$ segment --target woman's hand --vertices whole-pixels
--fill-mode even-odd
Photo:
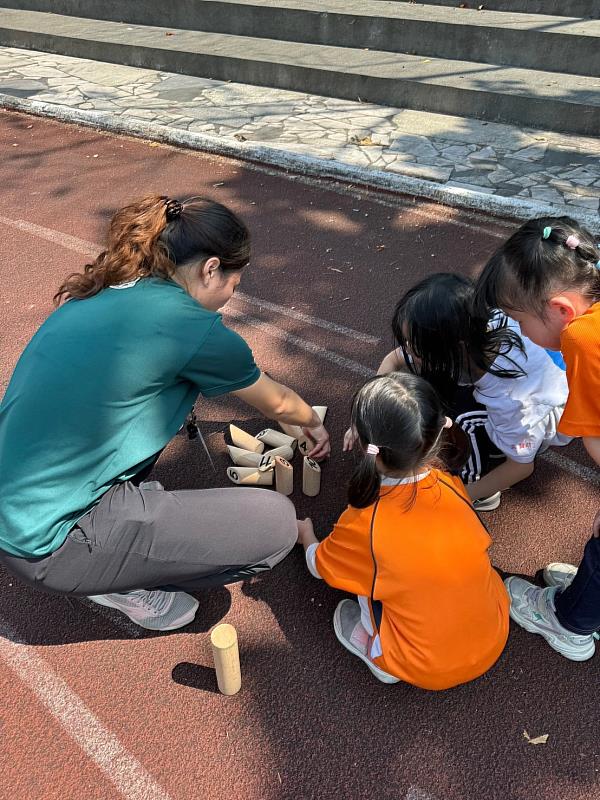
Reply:
[[[344,435],[343,444],[343,452],[351,451],[358,438],[358,434],[355,428],[352,426],[347,429]]]
[[[298,534],[298,543],[302,545],[305,549],[312,544],[319,543],[315,535],[312,521],[309,517],[303,520],[297,520]]]
[[[311,441],[315,443],[313,448],[308,452],[308,456],[318,461],[325,459],[330,455],[331,450],[329,434],[322,424],[314,428],[303,427],[303,432]]]

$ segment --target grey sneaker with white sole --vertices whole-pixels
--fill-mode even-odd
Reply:
[[[510,612],[511,618],[527,631],[542,636],[552,648],[568,659],[575,661],[586,661],[595,654],[595,643],[593,635],[578,635],[563,627],[557,619],[554,606],[554,597],[557,591],[556,587],[540,588],[525,580],[516,576],[511,576],[504,582],[511,601]]]
[[[481,498],[477,500],[473,501],[473,506],[476,511],[480,512],[484,512],[496,510],[500,506],[501,500],[501,492],[499,491],[485,498]]]
[[[193,621],[199,604],[195,598],[188,594],[180,591],[170,592],[159,590],[136,590],[126,593],[113,593],[104,595],[88,596],[88,599],[100,605],[116,609],[123,613],[136,624],[149,630],[166,631],[177,629],[189,624]]]
[[[350,652],[362,660],[379,681],[388,684],[398,683],[399,679],[380,669],[368,656],[368,635],[361,623],[361,612],[359,604],[349,599],[344,599],[338,605],[334,613],[334,629],[336,636],[342,645]]]
[[[558,562],[554,562],[547,565],[543,571],[543,578],[546,585],[551,587],[556,586],[560,587],[561,592],[567,588],[572,582],[577,572],[577,567],[571,564]]]

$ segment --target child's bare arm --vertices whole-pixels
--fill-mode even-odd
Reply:
[[[596,464],[600,465],[600,437],[583,437],[583,443],[587,451],[590,456],[596,463]]]
[[[318,540],[314,533],[312,521],[309,517],[303,520],[297,520],[298,532],[298,543],[303,546],[305,551],[311,544],[318,544]]]
[[[472,500],[476,500],[488,497],[498,492],[506,489],[531,475],[534,469],[534,462],[526,463],[521,463],[508,459],[479,480],[466,486],[467,492]]]
[[[381,363],[377,371],[377,375],[385,375],[395,371],[406,369],[406,364],[402,353],[399,348],[395,348],[394,350],[387,354]]]

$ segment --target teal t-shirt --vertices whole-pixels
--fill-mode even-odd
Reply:
[[[173,281],[147,278],[125,287],[109,288],[86,300],[71,300],[52,313],[30,341],[17,364],[0,408],[0,549],[23,558],[47,555],[60,547],[76,521],[92,507],[111,486],[134,476],[163,448],[183,424],[199,393],[209,398],[250,386],[261,376],[249,347],[239,335],[224,326],[220,314],[205,309]]]

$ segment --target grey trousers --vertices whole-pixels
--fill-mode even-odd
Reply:
[[[11,572],[29,584],[49,592],[82,596],[154,588],[196,590],[218,586],[249,578],[276,565],[291,551],[297,539],[296,516],[294,506],[289,499],[278,493],[258,488],[237,488],[167,491],[157,482],[137,486],[129,481],[110,489],[93,509],[80,519],[59,549],[42,558],[19,558],[0,551],[0,562]]]

